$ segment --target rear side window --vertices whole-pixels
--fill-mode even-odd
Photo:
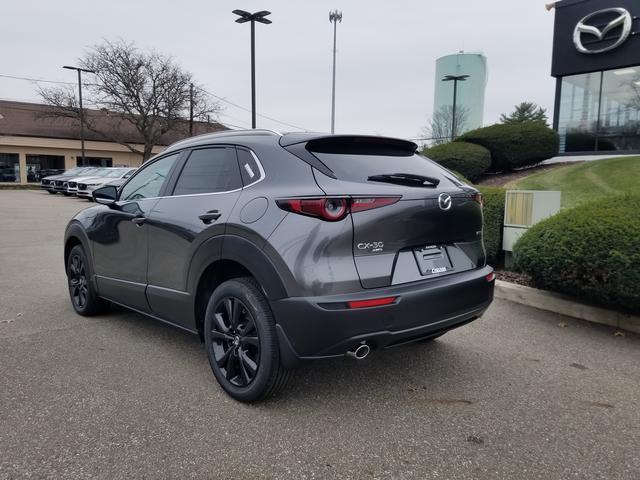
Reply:
[[[388,152],[378,155],[368,153],[364,154],[342,153],[328,153],[312,152],[335,173],[338,179],[357,182],[366,182],[368,177],[376,175],[400,173],[412,174],[442,179],[444,171],[424,157],[417,154],[409,154],[395,155]]]
[[[241,188],[242,182],[234,149],[228,148],[207,148],[192,151],[185,164],[176,183],[173,195],[182,195],[225,192]]]
[[[237,152],[241,175],[244,186],[247,186],[260,180],[262,175],[259,167],[253,155],[248,150],[238,149]]]

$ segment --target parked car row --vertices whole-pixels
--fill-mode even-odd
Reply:
[[[59,175],[49,176],[42,179],[41,184],[41,188],[52,194],[61,193],[66,196],[76,195],[81,198],[85,198],[92,202],[92,192],[96,189],[108,184],[118,187],[135,172],[136,168],[126,167],[76,167],[65,172]]]

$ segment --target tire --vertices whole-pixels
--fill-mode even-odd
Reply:
[[[66,192],[62,192],[64,196],[68,196],[67,197],[71,195],[70,193]]]
[[[47,191],[48,193],[54,195],[57,193],[56,191],[48,190]]]
[[[92,281],[92,268],[81,245],[75,245],[70,252],[67,261],[67,271],[68,285],[71,303],[75,311],[79,314],[85,316],[93,316],[107,311],[109,307],[109,303],[98,296]]]
[[[243,277],[224,282],[212,293],[207,306],[204,324],[204,335],[207,354],[213,373],[222,388],[234,399],[244,402],[252,402],[274,396],[285,387],[291,375],[291,371],[284,368],[281,363],[274,318],[269,305],[258,284],[253,278]],[[233,312],[237,313],[234,320]]]

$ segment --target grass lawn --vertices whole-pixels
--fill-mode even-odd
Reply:
[[[503,188],[510,189],[535,190],[558,190],[562,192],[562,208],[569,208],[596,199],[615,194],[635,192],[640,194],[640,156],[621,157],[592,161],[556,168],[550,171],[537,173],[508,183]]]

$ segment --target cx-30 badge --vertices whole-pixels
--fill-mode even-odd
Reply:
[[[446,211],[450,209],[452,205],[452,200],[451,196],[445,193],[441,193],[438,198],[438,205],[441,210]]]
[[[596,54],[606,52],[616,48],[626,41],[631,32],[633,19],[629,11],[623,8],[615,7],[596,11],[586,16],[579,21],[574,29],[573,38],[574,45],[578,51],[584,54]],[[607,14],[615,14],[617,17],[602,26],[602,22],[597,22],[598,26],[589,23],[593,23],[594,17],[603,16]],[[591,40],[585,45],[582,40],[583,34],[595,37],[595,41]],[[612,41],[599,49],[598,45],[605,40]],[[620,30],[608,37],[607,34],[620,26]]]

